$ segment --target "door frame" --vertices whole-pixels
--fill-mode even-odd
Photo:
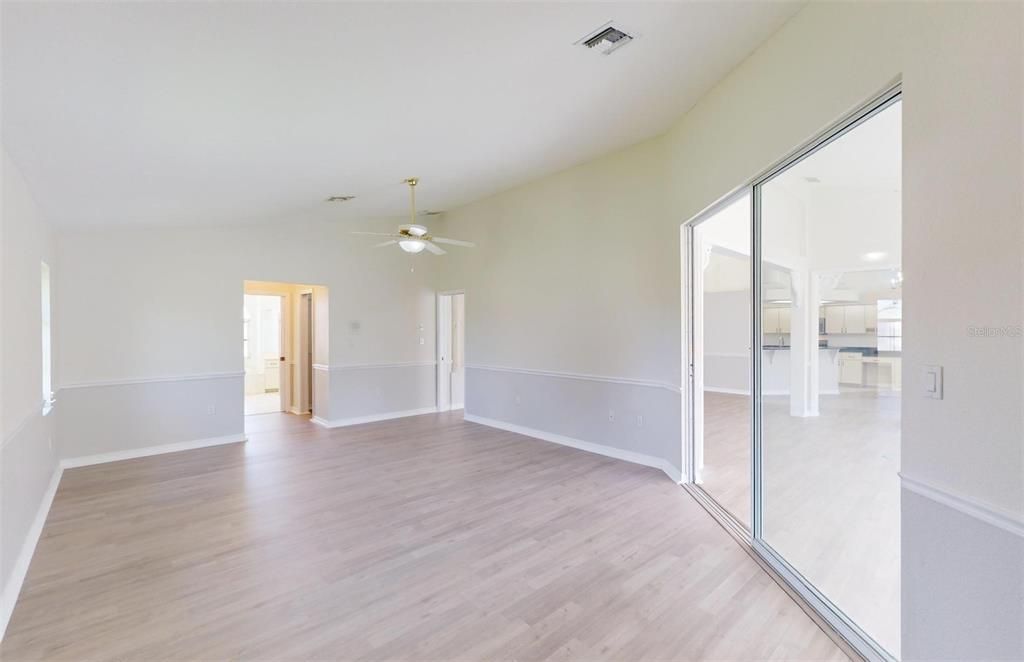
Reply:
[[[443,349],[445,341],[451,336],[451,308],[452,300],[455,295],[465,295],[465,289],[437,291],[435,295],[435,314],[436,324],[435,343],[436,407],[438,411],[452,411],[454,404],[452,400],[451,388],[450,369],[446,373],[445,368],[450,365],[450,356],[445,358],[447,350]],[[448,303],[447,315],[444,314],[442,301],[446,299]],[[447,390],[443,386],[447,378]],[[447,394],[446,400],[442,397],[443,393]]]
[[[685,381],[683,404],[684,456],[684,482],[694,488],[691,492],[722,522],[728,526],[735,535],[748,542],[752,540],[752,529],[721,505],[698,483],[698,475],[703,466],[703,378],[704,370],[703,351],[697,352],[703,341],[703,297],[696,294],[703,291],[704,248],[695,232],[698,226],[714,217],[723,210],[750,194],[750,187],[741,187],[718,201],[681,225],[684,262],[682,290],[683,294],[684,335],[683,370]],[[753,245],[751,237],[751,254],[748,256],[753,264]],[[753,347],[751,343],[751,363],[754,359]],[[751,475],[751,494],[753,491],[753,476]],[[753,390],[749,396],[753,401]]]
[[[312,414],[314,397],[315,381],[313,377],[314,325],[314,294],[312,288],[304,288],[298,291],[298,327],[296,331],[300,356],[293,362],[297,367],[296,373],[298,382],[295,386],[299,397],[292,399],[300,403],[298,409],[291,412],[299,415]],[[301,356],[303,347],[307,351]],[[308,298],[308,308],[305,307]],[[308,385],[308,393],[305,391]]]

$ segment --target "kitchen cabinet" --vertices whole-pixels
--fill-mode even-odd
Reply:
[[[856,304],[854,305],[832,305],[823,307],[825,320],[825,334],[857,334],[874,333],[877,328],[877,311],[875,306]]]
[[[828,306],[824,307],[825,317],[825,332],[828,334],[839,334],[844,333],[845,323],[845,311],[843,306]]]
[[[877,332],[878,326],[878,310],[876,305],[864,305],[865,315],[865,325],[867,333],[873,333]]]
[[[788,334],[791,330],[791,309],[788,307],[764,307],[762,314],[762,332],[767,335],[776,334]]]
[[[863,384],[863,358],[861,354],[849,353],[844,352],[840,354],[839,363],[839,382],[842,384],[854,384],[859,385]]]
[[[866,332],[866,322],[864,310],[865,306],[860,306],[852,305],[850,306],[843,306],[845,321],[845,333],[850,334],[862,334]]]

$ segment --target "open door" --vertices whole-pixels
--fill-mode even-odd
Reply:
[[[464,408],[465,382],[464,357],[464,293],[459,292],[439,294],[437,314],[438,325],[437,398],[439,411],[446,411]]]

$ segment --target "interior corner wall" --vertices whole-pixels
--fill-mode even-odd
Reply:
[[[2,214],[0,218],[2,325],[0,345],[0,418],[3,436],[0,454],[0,625],[1,636],[13,608],[54,489],[59,471],[54,442],[54,420],[60,413],[59,407],[42,416],[41,261],[47,261],[53,277],[59,273],[54,254],[52,235],[16,165],[4,149],[2,155]],[[58,288],[52,287],[51,301],[57,296]],[[52,319],[56,324],[60,320],[55,314]]]
[[[265,226],[112,230],[57,233],[58,256],[62,263],[60,314],[61,415],[58,435],[61,458],[81,458],[179,443],[210,443],[240,439],[244,431],[243,402],[244,380],[241,335],[243,280],[314,284],[315,332],[317,338],[315,415],[326,424],[340,424],[355,417],[382,416],[434,406],[434,267],[432,257],[376,249],[349,234],[350,226],[301,221]],[[402,392],[389,389],[396,379],[408,385]],[[367,395],[353,401],[354,384]],[[382,221],[370,229],[383,230],[392,226]]]
[[[445,235],[477,241],[479,247],[442,263],[441,289],[466,289],[467,414],[663,458],[680,468],[680,397],[651,387],[657,383],[681,385],[680,225],[899,79],[903,86],[903,148],[904,394],[902,414],[903,529],[903,606],[903,654],[906,659],[942,658],[973,650],[981,657],[1024,658],[1024,564],[1004,562],[1024,557],[1024,342],[1019,331],[1024,307],[1022,164],[1022,33],[1024,5],[1017,3],[810,3],[689,110],[665,136],[447,212],[443,221]],[[925,399],[921,374],[926,363],[945,366],[945,399]],[[989,603],[1007,608],[987,612],[984,629],[958,614]],[[977,548],[948,542],[977,534],[976,526],[985,530]],[[653,426],[638,428],[632,414],[642,411]],[[920,499],[909,487],[911,480],[931,497]],[[964,581],[947,582],[952,567]],[[959,588],[976,587],[968,597]]]
[[[465,411],[468,416],[525,431],[598,446],[605,451],[680,473],[681,459],[679,267],[676,243],[664,239],[668,183],[665,174],[668,163],[663,141],[650,141],[444,214],[444,235],[477,242],[476,249],[451,251],[441,265],[440,290],[465,289]]]

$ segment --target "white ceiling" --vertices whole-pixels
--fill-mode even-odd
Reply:
[[[350,219],[401,214],[407,207],[404,177],[420,176],[420,207],[444,210],[663,132],[707,90],[801,7],[801,2],[555,3],[3,3],[2,47],[3,143],[23,172],[46,215],[58,226],[259,222],[300,217]],[[572,43],[612,18],[640,37],[607,57]],[[322,200],[336,194],[357,194],[355,202],[330,205]]]

